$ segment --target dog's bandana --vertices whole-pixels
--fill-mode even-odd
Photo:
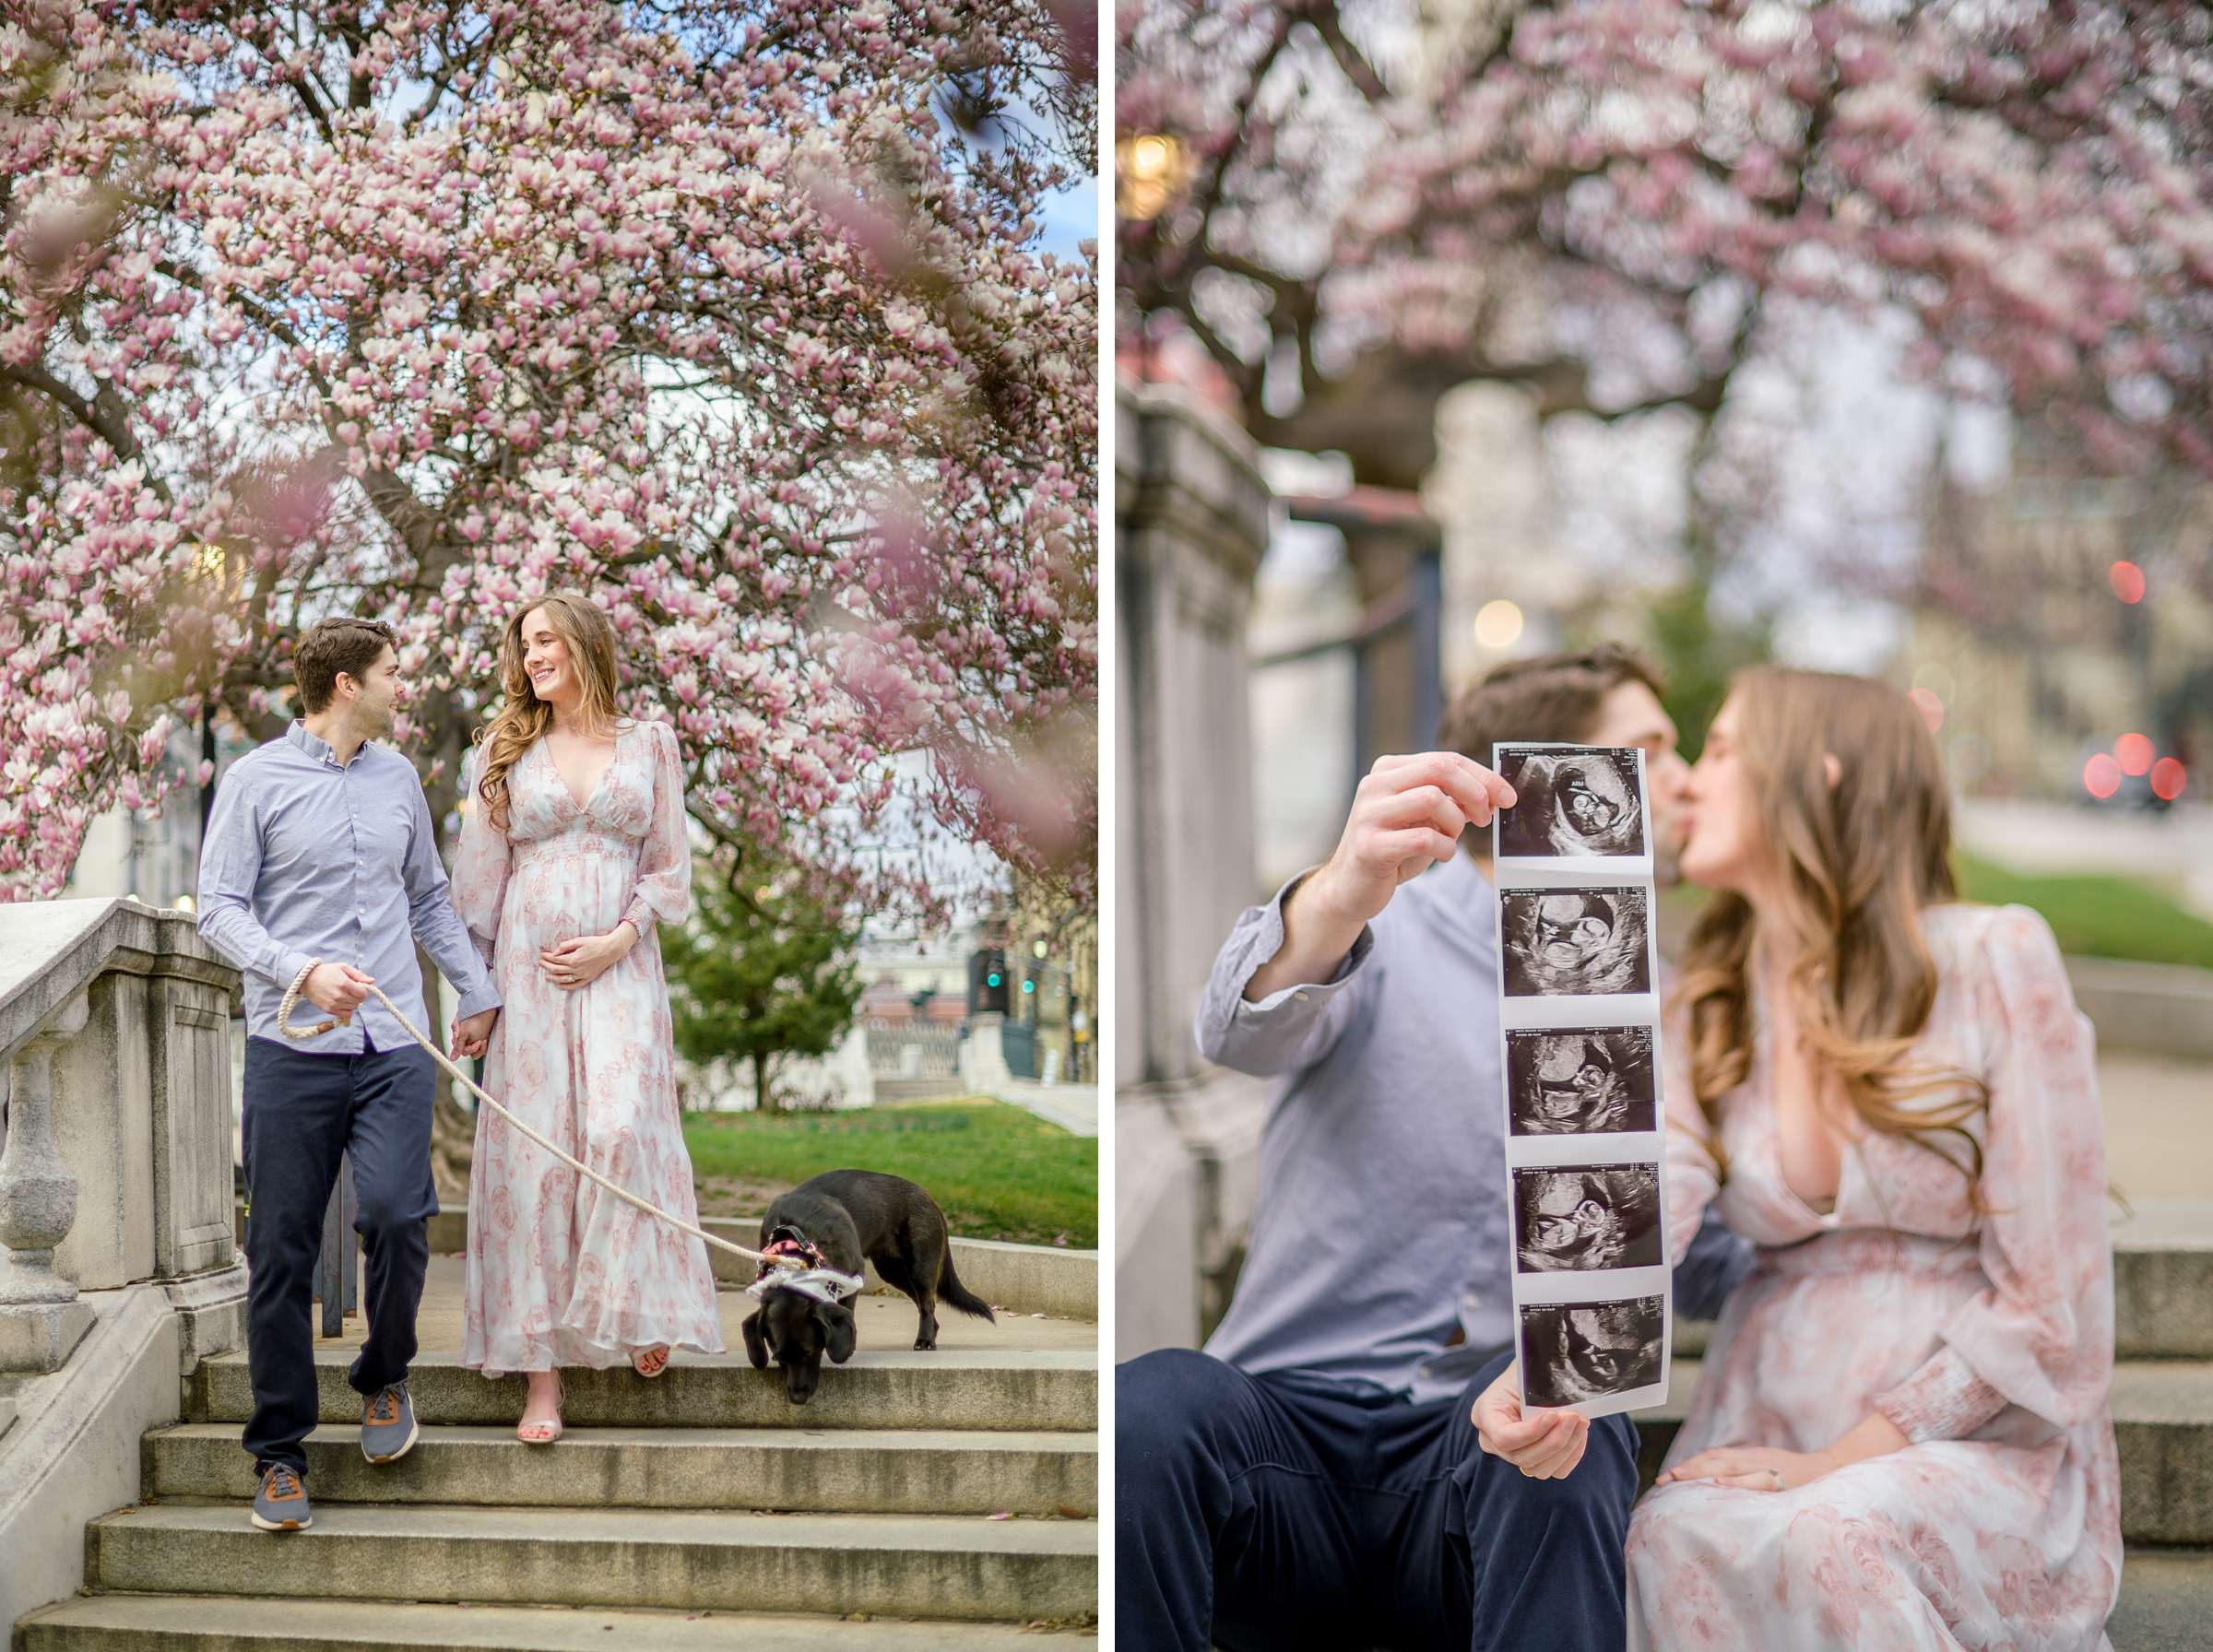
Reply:
[[[747,1288],[747,1294],[763,1301],[770,1290],[787,1289],[831,1305],[860,1292],[865,1280],[827,1267],[820,1252],[797,1229],[779,1225],[763,1250],[763,1269],[759,1278]],[[798,1268],[773,1267],[769,1258],[787,1258],[804,1265]]]

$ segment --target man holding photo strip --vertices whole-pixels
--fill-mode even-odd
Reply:
[[[1382,759],[1362,784],[1331,860],[1244,914],[1218,957],[1195,1029],[1210,1059],[1280,1081],[1261,1144],[1259,1200],[1235,1300],[1204,1351],[1161,1350],[1118,1368],[1118,1644],[1147,1652],[1397,1646],[1619,1650],[1626,1638],[1623,1540],[1637,1484],[1635,1433],[1626,1417],[1523,1410],[1510,1359],[1514,1243],[1503,1146],[1497,896],[1486,875],[1491,812],[1513,794],[1482,761],[1497,740],[1556,740],[1645,750],[1658,836],[1667,838],[1684,771],[1650,666],[1610,648],[1501,667],[1454,703],[1438,752]],[[1532,1045],[1528,1070],[1600,1107],[1650,1116],[1650,1067],[1630,1040]],[[1588,1316],[1559,1330],[1567,1359],[1604,1376],[1622,1362],[1622,1328]],[[1566,785],[1575,831],[1594,840],[1615,830],[1617,790],[1602,773]],[[1721,1233],[1695,1247],[1676,1280],[1702,1268],[1712,1302],[1736,1272],[1741,1245]],[[1576,1100],[1552,1097],[1545,1114],[1572,1121]]]

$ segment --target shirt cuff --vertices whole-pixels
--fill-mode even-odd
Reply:
[[[1874,1408],[1896,1424],[1913,1444],[1962,1438],[1976,1431],[2008,1405],[2005,1397],[1982,1379],[1960,1353],[1947,1344],[1909,1378],[1875,1398]]]
[[[281,990],[289,990],[305,969],[318,961],[307,951],[272,949],[273,956],[267,967],[270,976]]]
[[[1257,1000],[1247,1000],[1242,994],[1253,976],[1283,950],[1287,935],[1283,910],[1294,892],[1318,867],[1291,878],[1261,911],[1259,925],[1249,933],[1236,974],[1237,1015],[1265,1014],[1294,999],[1308,1003],[1314,993],[1329,994],[1347,983],[1373,950],[1375,943],[1372,926],[1364,925],[1349,950],[1326,982],[1292,984]]]
[[[503,998],[487,977],[479,987],[456,991],[456,1019],[465,1020],[489,1009],[503,1008]]]
[[[641,941],[648,937],[655,920],[654,911],[642,895],[635,896],[619,921],[628,921],[633,926]]]

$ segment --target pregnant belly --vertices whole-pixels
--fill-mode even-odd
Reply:
[[[519,864],[511,874],[503,914],[501,951],[518,950],[529,955],[571,938],[606,933],[620,921],[635,888],[636,866],[634,854],[575,852],[556,855],[540,852]]]

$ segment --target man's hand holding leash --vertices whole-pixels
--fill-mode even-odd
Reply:
[[[1276,954],[1251,975],[1243,997],[1253,1003],[1293,985],[1330,981],[1368,922],[1384,910],[1399,886],[1438,863],[1452,860],[1462,830],[1489,825],[1494,809],[1513,807],[1513,787],[1490,771],[1456,751],[1381,757],[1359,784],[1344,832],[1328,862],[1306,878],[1284,904],[1284,942]]]
[[[353,1015],[368,997],[375,979],[349,966],[339,962],[326,962],[316,964],[301,988],[301,995],[320,1009],[336,1017],[340,1023],[349,1025]]]

